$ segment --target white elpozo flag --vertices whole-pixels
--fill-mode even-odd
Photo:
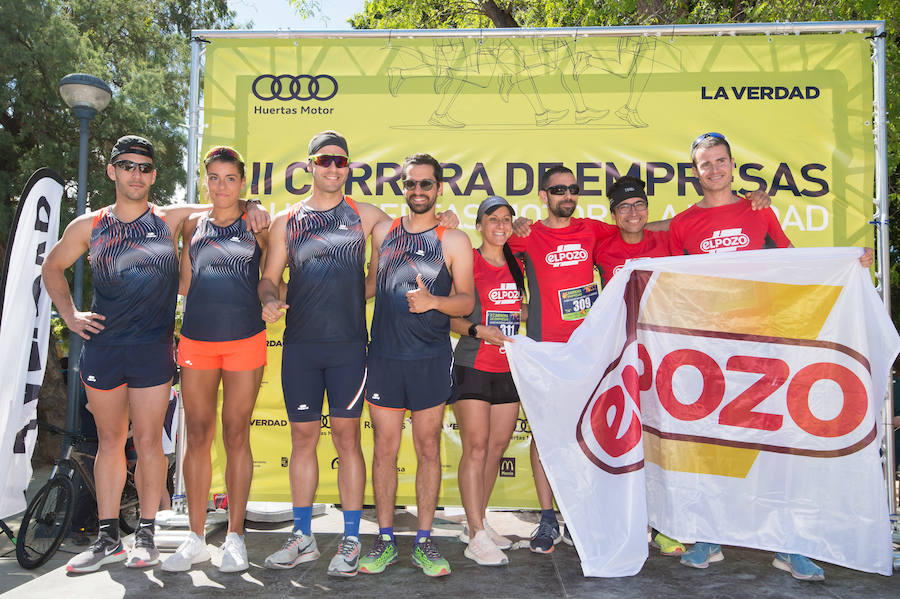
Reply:
[[[35,172],[26,184],[11,228],[2,281],[2,312],[0,316],[0,346],[3,350],[3,358],[0,362],[0,428],[0,519],[25,510],[25,491],[32,475],[31,458],[37,436],[37,398],[43,380],[48,348],[51,302],[41,280],[41,265],[58,238],[63,179],[51,169],[43,168]]]
[[[629,573],[646,555],[646,531],[638,520],[646,507],[649,524],[682,541],[698,540],[795,553],[869,572],[891,574],[891,545],[886,492],[879,456],[881,437],[880,416],[890,366],[900,347],[900,339],[865,271],[858,266],[858,248],[772,250],[634,261],[613,278],[568,344],[508,343],[509,356],[526,412],[564,517],[572,523],[585,575],[614,575],[617,570]],[[622,522],[629,522],[629,554],[620,549]]]

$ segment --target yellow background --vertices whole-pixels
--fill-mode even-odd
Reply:
[[[869,43],[858,33],[766,36],[588,38],[402,38],[395,31],[390,38],[296,39],[213,39],[205,51],[203,149],[223,143],[238,148],[248,161],[249,194],[276,212],[304,197],[290,192],[286,174],[292,164],[306,161],[308,138],[324,129],[337,129],[348,138],[353,166],[347,192],[357,201],[376,203],[392,217],[406,213],[403,201],[379,175],[390,177],[406,155],[422,151],[459,166],[460,177],[455,188],[445,183],[440,209],[454,208],[477,246],[479,241],[473,227],[475,210],[488,191],[506,196],[520,214],[536,220],[542,213],[534,182],[522,196],[511,193],[526,188],[526,169],[536,178],[543,165],[562,162],[576,170],[583,188],[577,215],[607,219],[606,171],[612,163],[622,175],[635,163],[639,177],[662,176],[669,164],[676,178],[648,186],[652,219],[670,217],[699,199],[691,184],[678,182],[679,171],[691,176],[689,148],[696,135],[712,130],[728,136],[737,165],[735,188],[750,191],[760,186],[741,177],[741,168],[764,180],[786,233],[796,246],[873,245],[871,220],[875,158],[872,133],[872,67]],[[288,426],[254,427],[251,436],[256,464],[252,500],[288,500],[287,470],[280,463],[291,451]],[[328,74],[338,82],[338,91],[329,101],[260,100],[250,91],[255,79],[262,74]],[[516,477],[500,478],[491,502],[497,505],[536,506],[527,455],[527,434],[506,453],[516,459]],[[270,364],[254,417],[286,421],[278,377],[281,347],[269,347]],[[444,482],[440,504],[459,503],[454,479],[460,449],[448,409],[444,439]],[[819,90],[817,99],[761,99],[735,98],[734,89],[763,86]],[[319,501],[337,501],[335,477],[329,475],[335,453],[325,428],[319,450],[320,474]],[[414,455],[408,438],[401,449],[398,503],[413,502]],[[817,198],[772,187],[778,169],[790,171],[798,191],[815,192],[822,185],[804,178],[803,171],[827,184],[829,192]],[[310,182],[308,174],[295,164],[289,182],[295,191]],[[364,455],[371,457],[371,428],[363,428]],[[280,329],[269,328],[269,340],[280,340]],[[721,86],[729,98],[711,99]],[[266,164],[271,164],[270,184],[264,184]],[[324,109],[325,114],[303,113],[304,108]],[[322,94],[331,91],[323,81]]]

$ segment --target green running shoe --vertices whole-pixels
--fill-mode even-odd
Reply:
[[[390,565],[396,563],[398,554],[396,546],[388,534],[382,534],[377,537],[371,551],[366,555],[360,558],[359,563],[359,572],[370,574],[377,574],[381,573]]]
[[[450,566],[446,559],[441,556],[436,547],[432,542],[430,538],[424,538],[414,545],[412,557],[413,564],[422,569],[425,574],[430,577],[437,577],[450,574]]]

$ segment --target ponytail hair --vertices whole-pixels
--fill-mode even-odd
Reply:
[[[525,304],[526,292],[523,272],[507,241],[503,246],[503,252],[509,271],[513,278],[520,295],[521,303]]]

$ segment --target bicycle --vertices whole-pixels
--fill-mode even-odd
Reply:
[[[84,435],[68,432],[49,423],[39,422],[41,426],[53,433],[62,435],[71,440],[66,446],[63,457],[56,462],[49,481],[41,488],[28,504],[22,519],[16,544],[16,555],[18,563],[25,569],[32,569],[41,566],[53,556],[69,531],[74,509],[75,488],[72,479],[77,471],[96,502],[96,489],[92,474],[84,464],[83,459],[94,457],[76,450],[76,446],[88,440]],[[132,533],[137,528],[140,513],[137,492],[134,480],[134,461],[129,459],[119,512],[119,525],[126,534]]]

